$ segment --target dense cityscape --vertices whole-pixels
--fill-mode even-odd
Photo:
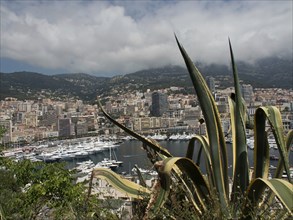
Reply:
[[[41,140],[51,138],[50,139],[88,136],[93,135],[125,135],[121,130],[107,121],[99,109],[97,105],[84,104],[82,100],[76,100],[72,99],[60,101],[52,100],[48,98],[41,98],[37,100],[18,100],[12,97],[6,97],[5,100],[1,100],[0,125],[4,126],[6,131],[2,139],[2,144],[29,144]],[[196,95],[182,93],[183,88],[179,87],[172,87],[154,91],[148,90],[144,92],[139,91],[112,96],[104,97],[102,101],[105,110],[125,126],[139,133],[148,135],[163,134],[170,136],[172,134],[185,134],[204,133],[205,127],[199,121],[202,117],[202,113],[198,103]],[[271,88],[273,89],[253,88],[248,84],[242,84],[242,93],[246,103],[249,115],[253,117],[255,111],[257,107],[262,106],[273,105],[278,107],[282,114],[282,118],[285,131],[293,128],[293,90]],[[217,83],[213,77],[208,77],[207,82],[212,92],[218,107],[222,120],[222,125],[225,133],[228,131],[230,125],[228,101],[228,96],[233,92],[233,88],[228,88],[220,90],[217,89]]]

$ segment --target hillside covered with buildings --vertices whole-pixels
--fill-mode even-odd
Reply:
[[[121,130],[106,120],[99,110],[97,104],[88,104],[79,99],[68,98],[63,100],[56,100],[48,98],[43,98],[27,100],[19,100],[13,97],[6,97],[0,104],[1,109],[0,114],[0,124],[6,128],[6,133],[2,139],[2,143],[29,143],[43,139],[54,138],[64,138],[98,134],[109,135],[125,135]],[[199,123],[202,117],[202,113],[198,103],[196,95],[186,93],[185,88],[172,86],[164,89],[150,90],[142,91],[138,89],[134,92],[124,92],[118,91],[112,95],[97,97],[103,104],[106,111],[120,122],[129,128],[143,134],[150,134],[161,133],[169,135],[179,133],[203,133],[205,129],[204,124]],[[252,116],[258,106],[276,105],[281,111],[285,130],[293,127],[293,93],[292,89],[271,88],[254,88],[249,84],[242,84],[242,90],[243,96],[246,102],[249,114]],[[229,130],[230,122],[228,103],[228,97],[234,90],[230,87],[223,89],[218,88],[218,82],[212,77],[208,77],[207,81],[216,101],[222,120],[222,125],[225,132]]]

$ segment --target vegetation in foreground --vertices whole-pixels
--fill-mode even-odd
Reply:
[[[148,200],[148,204],[144,206],[137,212],[142,213],[140,217],[144,219],[227,219],[285,218],[292,216],[293,206],[293,187],[289,172],[289,159],[290,147],[293,141],[293,131],[291,130],[288,134],[284,134],[280,112],[276,107],[272,106],[261,107],[256,110],[254,120],[250,119],[246,113],[246,107],[241,94],[237,70],[231,45],[229,40],[231,60],[233,72],[235,92],[229,98],[232,138],[233,164],[232,162],[233,173],[231,179],[228,175],[228,163],[226,143],[217,107],[212,95],[203,77],[182,46],[176,38],[177,43],[185,62],[202,110],[206,127],[206,135],[197,135],[190,140],[185,157],[175,157],[154,140],[148,139],[125,127],[117,122],[100,107],[106,117],[119,127],[142,142],[149,158],[158,172],[158,179],[149,193],[147,187],[143,186],[138,190],[125,185],[122,190],[127,193],[135,191],[137,195],[145,195],[143,200]],[[280,156],[279,163],[273,178],[269,179],[269,167],[270,163],[267,124],[269,124],[271,131],[275,138]],[[254,129],[254,170],[250,176],[247,148],[246,129]],[[97,169],[93,171],[93,175],[102,176],[111,180],[112,172]],[[203,156],[207,173],[203,174],[199,165]],[[194,155],[195,141],[200,142],[200,149],[198,155]],[[121,188],[122,178],[111,183]],[[287,180],[281,178],[284,170],[287,175]],[[192,159],[196,157],[196,164]]]
[[[7,158],[0,157],[0,220],[45,219],[117,219],[117,216],[112,213],[110,208],[106,208],[105,204],[94,195],[88,197],[87,192],[87,188],[84,183],[80,183],[76,184],[73,175],[75,171],[70,171],[65,168],[65,164],[61,163],[52,163],[48,164],[43,162],[32,162],[29,160],[24,160],[17,162]]]

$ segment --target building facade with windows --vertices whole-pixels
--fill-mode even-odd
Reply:
[[[152,100],[151,111],[151,115],[155,117],[159,117],[163,116],[164,113],[169,109],[168,98],[166,94],[159,92],[155,92],[153,93],[152,94]]]

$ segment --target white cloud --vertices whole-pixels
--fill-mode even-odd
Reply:
[[[34,66],[38,66],[50,69],[64,69],[70,72],[84,72],[102,75],[109,74],[124,74],[145,68],[162,66],[170,64],[183,64],[173,35],[174,31],[193,59],[207,62],[224,63],[229,63],[228,42],[228,36],[231,38],[236,58],[241,60],[252,61],[258,58],[274,55],[292,58],[292,2],[288,1],[273,2],[273,1],[163,1],[126,2],[120,1],[110,3],[105,1],[88,1],[84,2],[72,1],[1,1],[1,56],[7,58],[26,62]]]

